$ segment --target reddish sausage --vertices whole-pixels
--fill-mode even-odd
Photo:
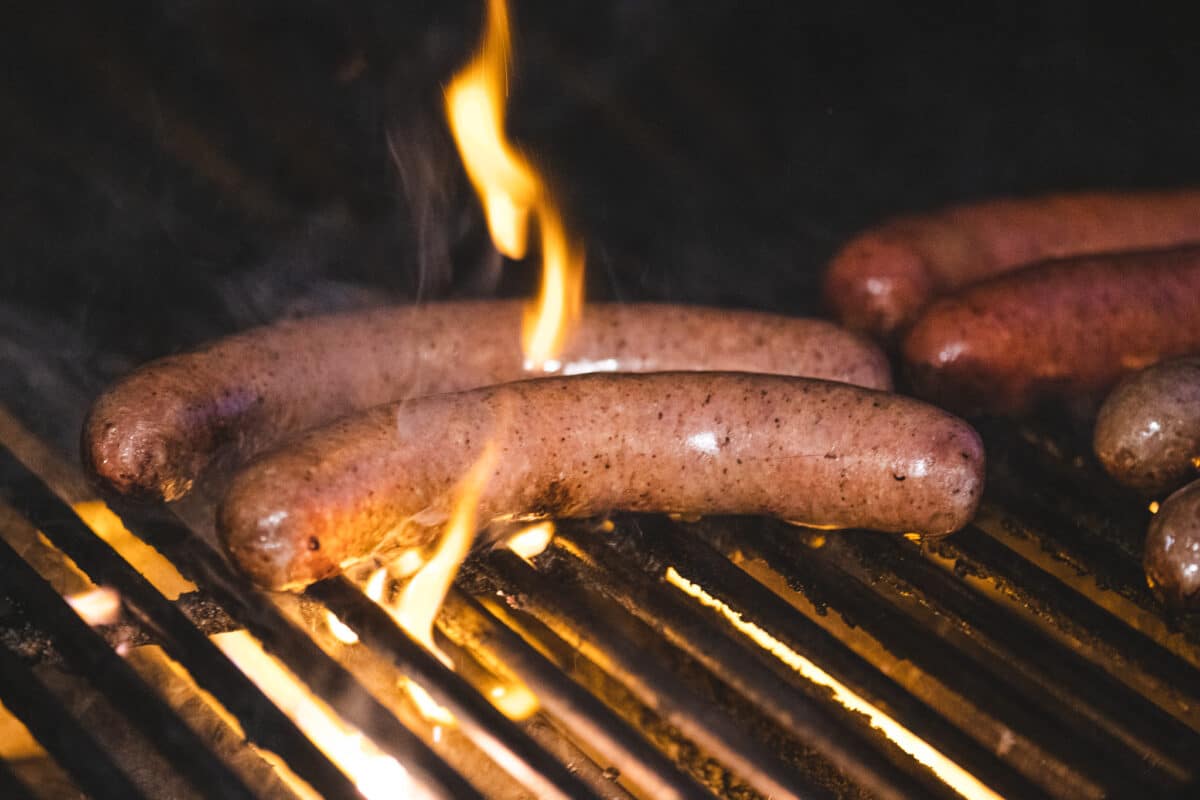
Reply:
[[[1006,199],[947,209],[936,213],[892,220],[853,239],[835,256],[826,275],[824,294],[828,305],[845,325],[885,339],[907,327],[927,304],[940,295],[1036,261],[1101,252],[1172,247],[1200,239],[1200,191],[1167,191],[1163,192],[1062,194],[1026,199]]]
[[[1100,462],[1112,477],[1123,484],[1150,496],[1161,496],[1196,478],[1200,465],[1200,358],[1190,357],[1171,360],[1148,368],[1122,381],[1105,401],[1097,418],[1094,436],[1094,450]]]
[[[916,393],[960,412],[1020,413],[1043,399],[1080,401],[1098,399],[1124,375],[1172,356],[1200,351],[1200,246],[1184,249],[1083,257],[1034,266],[978,284],[933,303],[910,330],[901,348]]]
[[[345,563],[368,554],[383,542],[406,546],[423,544],[447,515],[457,484],[490,445],[495,460],[480,498],[480,524],[510,515],[590,516],[616,509],[704,514],[761,514],[821,525],[946,535],[970,521],[982,492],[984,453],[975,429],[942,410],[910,398],[827,381],[736,373],[660,373],[539,379],[380,406],[312,432],[250,464],[235,477],[218,515],[219,532],[232,558],[259,583],[270,588],[296,588],[334,573]]]
[[[527,377],[519,341],[523,304],[492,301],[402,307],[286,322],[223,339],[193,353],[164,358],[142,367],[109,389],[92,407],[82,433],[84,464],[103,486],[127,496],[172,500],[184,496],[220,451],[233,451],[234,460],[243,460],[290,433],[328,422],[352,411],[403,398],[478,387]],[[564,356],[560,372],[692,370],[725,369],[810,376],[879,388],[891,387],[886,359],[872,344],[827,322],[751,312],[655,305],[601,305],[590,305]]]

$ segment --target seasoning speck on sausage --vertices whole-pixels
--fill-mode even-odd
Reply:
[[[984,456],[980,438],[968,424],[944,411],[914,399],[827,381],[735,373],[661,373],[539,379],[385,405],[331,424],[249,464],[234,479],[219,512],[219,530],[230,555],[256,582],[273,589],[300,587],[335,573],[343,564],[368,554],[384,541],[407,546],[426,542],[449,513],[458,483],[490,447],[496,459],[480,498],[479,521],[531,513],[559,517],[591,516],[617,510],[695,514],[760,514],[824,525],[940,535],[957,530],[971,520],[982,493]]]

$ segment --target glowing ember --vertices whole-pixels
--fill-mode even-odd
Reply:
[[[569,239],[557,208],[537,170],[508,142],[505,130],[505,107],[511,46],[506,0],[489,0],[485,34],[478,55],[454,77],[446,91],[446,114],[467,173],[482,202],[494,245],[504,254],[517,260],[526,254],[530,216],[537,218],[543,264],[542,281],[537,300],[526,313],[522,337],[527,369],[557,371],[561,365],[556,360],[582,309],[583,250]]]
[[[356,787],[367,800],[400,797],[422,798],[435,796],[422,787],[397,760],[381,751],[361,733],[346,723],[324,703],[310,693],[284,666],[267,654],[253,637],[244,630],[214,635],[212,639],[221,649],[314,743],[321,751],[355,782]]]
[[[181,594],[196,590],[196,586],[183,577],[169,560],[127,530],[119,518],[102,501],[86,501],[77,503],[73,507],[75,512],[94,533],[105,541],[154,585],[156,589],[169,599],[176,600]]]
[[[119,619],[121,607],[120,595],[116,590],[106,587],[97,588],[71,595],[65,598],[67,602],[86,623],[91,626],[113,624]]]
[[[555,533],[555,527],[552,521],[546,520],[529,526],[510,536],[506,543],[507,547],[517,555],[528,562],[541,553],[548,547]]]
[[[1158,501],[1151,501],[1148,507],[1149,511],[1153,514],[1157,514],[1160,509],[1160,505]]]
[[[327,625],[334,637],[343,643],[349,645],[353,645],[359,643],[359,638],[357,634],[340,620],[332,611],[326,610],[325,615]]]
[[[902,726],[898,722],[838,681],[832,676],[757,625],[744,619],[740,613],[709,593],[701,586],[685,578],[673,567],[668,567],[664,578],[671,584],[706,607],[716,610],[738,631],[808,680],[831,690],[835,700],[849,710],[862,714],[869,718],[871,726],[879,730],[902,750],[935,773],[941,780],[961,795],[974,800],[1001,800],[999,796],[946,756]]]

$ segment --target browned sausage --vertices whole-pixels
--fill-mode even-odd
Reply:
[[[232,451],[236,462],[264,449],[287,434],[322,424],[352,411],[403,398],[478,387],[527,377],[519,342],[523,304],[493,301],[402,307],[287,322],[226,338],[193,353],[164,358],[140,368],[104,393],[92,407],[83,430],[82,449],[85,465],[101,484],[124,495],[170,500],[184,496],[220,451]],[[877,388],[891,387],[887,360],[872,344],[827,322],[751,312],[659,305],[594,305],[589,306],[562,359],[561,372],[729,369],[819,377]]]
[[[1100,462],[1112,477],[1123,484],[1150,496],[1161,496],[1196,478],[1200,469],[1200,358],[1190,357],[1171,360],[1148,368],[1123,380],[1105,401],[1098,416],[1094,436],[1094,450]]]
[[[1175,492],[1164,502],[1150,524],[1144,550],[1144,565],[1149,584],[1160,597],[1174,606],[1200,606],[1200,481],[1196,481]]]
[[[940,295],[1037,261],[1084,254],[1169,247],[1200,240],[1200,191],[1166,191],[1162,192],[1061,194],[1025,199],[1006,199],[946,209],[932,214],[900,218],[863,233],[846,244],[834,258],[826,275],[824,291],[827,304],[846,326],[887,339],[913,322],[923,307]]]
[[[1169,357],[1200,351],[1200,247],[1083,257],[1034,266],[969,287],[930,306],[908,333],[901,348],[916,394],[963,412],[1017,413],[1028,410],[1040,400],[1098,401],[1122,376]]]
[[[409,547],[430,539],[428,527],[444,522],[458,482],[491,445],[495,460],[480,498],[480,523],[511,515],[590,516],[616,509],[704,514],[760,514],[830,526],[945,534],[964,526],[973,515],[982,492],[984,453],[975,429],[944,411],[907,397],[818,380],[737,373],[661,373],[649,375],[601,375],[533,380],[381,406],[312,432],[248,465],[235,477],[219,513],[218,528],[231,557],[260,584],[274,589],[300,587],[336,572],[347,561],[367,555],[384,540]]]

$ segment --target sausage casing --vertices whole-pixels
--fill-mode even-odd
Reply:
[[[1091,397],[1097,401],[1124,375],[1170,357],[1200,351],[1200,246],[1182,249],[1083,257],[1037,265],[971,286],[930,306],[905,337],[901,350],[915,393],[963,413],[1020,413],[1044,400],[1083,403]]]
[[[230,453],[235,463],[263,450],[290,433],[322,424],[353,411],[408,397],[466,389],[531,377],[523,362],[519,338],[524,304],[514,301],[479,301],[390,308],[285,322],[226,338],[194,352],[163,358],[138,369],[106,391],[93,405],[82,432],[82,452],[86,468],[104,488],[128,496],[169,501],[185,495],[219,453]],[[810,376],[883,389],[891,386],[887,360],[871,343],[828,322],[753,312],[649,304],[592,305],[567,346],[558,371],[563,374],[600,371],[735,370]]]
[[[1200,604],[1200,481],[1195,481],[1180,489],[1165,500],[1149,525],[1144,550],[1144,565],[1149,584],[1159,596],[1171,605],[1183,607],[1194,607]]]
[[[1037,261],[1097,253],[1172,247],[1200,239],[1200,191],[1161,191],[1157,192],[1099,192],[1050,195],[1025,199],[1004,199],[951,208],[925,215],[898,218],[861,234],[846,244],[831,262],[824,284],[825,303],[845,325],[887,339],[913,322],[923,307],[940,295]]]
[[[616,510],[719,514],[763,514],[806,523],[937,535],[955,531],[971,519],[982,492],[984,454],[975,429],[946,412],[911,398],[820,380],[735,373],[661,373],[646,375],[602,375],[534,380],[383,405],[307,434],[246,466],[234,479],[218,514],[218,527],[229,554],[253,579],[270,588],[296,588],[334,573],[346,562],[366,555],[385,541],[406,546],[424,543],[448,514],[460,481],[490,449],[495,459],[478,503],[480,524],[516,515],[580,517]]]
[[[1200,358],[1188,357],[1160,363],[1128,377],[1117,386],[1105,401],[1097,418],[1093,442],[1097,458],[1109,474],[1120,483],[1150,496],[1161,496],[1196,478],[1200,469]]]

